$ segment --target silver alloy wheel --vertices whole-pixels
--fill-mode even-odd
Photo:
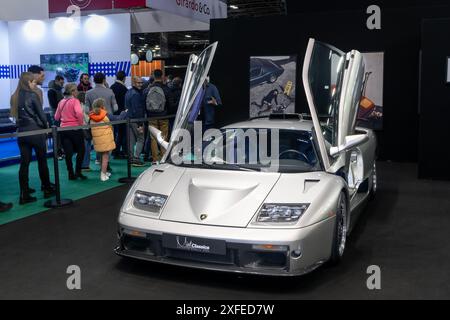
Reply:
[[[346,245],[347,231],[347,204],[345,199],[346,198],[342,196],[340,200],[339,206],[338,208],[339,212],[337,218],[338,216],[338,239],[339,243],[338,248],[339,252],[339,256],[342,257],[344,253]]]

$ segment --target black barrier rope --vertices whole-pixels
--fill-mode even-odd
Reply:
[[[57,128],[57,132],[72,131],[83,129],[89,129],[98,127],[119,125],[121,124],[149,122],[153,120],[167,120],[175,118],[175,116],[163,116],[165,117],[160,117],[144,118],[129,120],[114,121],[106,123],[88,125],[68,127],[63,128],[59,127]],[[42,129],[40,130],[30,131],[5,134],[0,134],[0,139],[14,138],[32,136],[52,133],[52,129]]]
[[[128,157],[127,164],[127,170],[128,176],[124,178],[119,179],[119,183],[129,184],[135,181],[137,179],[132,176],[131,168],[133,155],[131,152],[130,138],[131,138],[130,128],[132,123],[140,123],[142,122],[147,123],[153,120],[166,120],[175,118],[175,116],[165,116],[163,117],[158,117],[116,121],[106,123],[72,127],[59,128],[55,126],[50,129],[45,129],[32,131],[11,133],[7,134],[0,134],[0,140],[5,139],[16,138],[39,135],[52,133],[53,143],[53,154],[56,196],[55,200],[48,201],[43,205],[47,208],[60,208],[73,204],[73,200],[69,199],[62,199],[61,195],[59,173],[58,151],[56,147],[59,139],[58,132],[73,131],[84,129],[90,129],[98,127],[119,125],[126,124],[127,126],[127,153]]]

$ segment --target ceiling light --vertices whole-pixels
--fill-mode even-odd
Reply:
[[[100,36],[105,34],[108,28],[108,22],[109,22],[105,17],[96,15],[90,15],[89,19],[86,22],[85,27],[88,35],[95,36]]]
[[[76,26],[74,19],[67,17],[61,17],[56,20],[53,27],[55,34],[56,34],[62,38],[66,38],[71,36],[74,33]]]
[[[236,5],[230,5],[230,9],[235,10],[239,9],[240,8]]]
[[[192,38],[192,36],[190,35],[185,35],[186,38]]]
[[[45,34],[46,29],[46,25],[43,21],[33,20],[29,20],[24,26],[24,32],[26,36],[29,40],[36,41],[41,40]]]

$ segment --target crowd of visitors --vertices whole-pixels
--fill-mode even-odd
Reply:
[[[65,159],[69,181],[88,179],[83,173],[91,170],[91,154],[92,144],[97,155],[96,162],[100,167],[100,180],[104,182],[109,180],[112,174],[110,163],[111,155],[117,159],[124,159],[130,156],[132,165],[136,167],[146,166],[145,161],[155,164],[162,160],[165,150],[161,149],[156,140],[149,133],[149,125],[159,129],[166,140],[170,135],[174,119],[155,120],[151,118],[176,115],[183,88],[182,78],[169,76],[165,77],[162,70],[155,70],[148,81],[134,75],[131,80],[132,87],[128,88],[126,84],[127,76],[122,70],[117,73],[115,83],[109,86],[103,73],[98,73],[93,76],[95,87],[91,85],[89,74],[81,74],[79,84],[70,83],[65,85],[65,79],[58,74],[49,84],[47,96],[50,109],[50,116],[45,115],[43,107],[44,101],[41,87],[45,79],[45,72],[40,66],[31,66],[28,71],[21,74],[18,86],[11,98],[11,116],[16,119],[16,123],[19,133],[44,129],[54,126],[60,127],[58,148],[59,160]],[[21,205],[37,201],[36,192],[29,184],[29,167],[34,152],[38,163],[39,175],[44,198],[49,198],[55,195],[55,185],[51,183],[47,159],[47,133],[17,138],[21,156],[19,175]],[[215,86],[206,81],[189,118],[201,119],[207,129],[215,127],[215,108],[222,104],[219,92]],[[123,124],[115,126],[107,125],[112,121],[128,119],[144,119],[131,125],[129,150],[127,150],[127,126]],[[12,204],[0,202],[0,212],[11,210]],[[89,130],[80,127],[91,124],[96,125]],[[72,160],[76,154],[75,168]]]

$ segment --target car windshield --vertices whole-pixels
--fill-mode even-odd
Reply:
[[[296,130],[264,129],[251,129],[227,129],[219,130],[214,134],[209,134],[203,138],[203,142],[193,143],[180,142],[175,145],[168,157],[167,162],[177,165],[187,167],[202,168],[222,170],[255,171],[265,172],[296,173],[320,171],[321,167],[311,132]]]

